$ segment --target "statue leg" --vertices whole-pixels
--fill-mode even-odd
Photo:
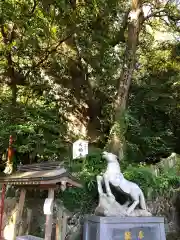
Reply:
[[[130,203],[130,201],[125,202],[122,206],[124,207],[128,207],[128,206]]]
[[[99,175],[96,177],[98,190],[99,195],[103,195],[104,193],[103,192],[102,183],[103,177]]]
[[[111,191],[108,177],[105,175],[104,176],[104,181],[107,195],[112,198],[115,199],[115,198]]]
[[[132,205],[128,208],[127,213],[128,215],[133,212],[135,208],[139,203],[139,201],[134,201]]]
[[[133,212],[135,208],[139,203],[139,194],[133,193],[135,194],[131,193],[131,196],[134,201],[130,207],[128,208],[127,213],[128,215]]]

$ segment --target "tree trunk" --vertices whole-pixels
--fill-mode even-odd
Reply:
[[[16,106],[17,96],[17,88],[16,84],[12,84],[11,86],[12,98],[12,107],[15,107]]]
[[[71,78],[71,84],[72,92],[76,99],[79,104],[78,103],[78,108],[82,107],[80,103],[82,99],[85,104],[86,102],[87,107],[85,111],[80,111],[84,114],[84,119],[87,123],[87,134],[90,139],[91,142],[96,142],[101,132],[100,131],[100,122],[99,118],[101,113],[101,106],[100,101],[96,100],[95,94],[91,85],[88,78],[88,67],[83,65],[81,55],[78,48],[76,41],[76,37],[74,36],[73,36],[66,41],[67,46],[71,46],[69,47],[74,50],[74,54],[73,59],[69,59],[68,64],[69,71]]]
[[[124,117],[125,113],[129,90],[133,74],[136,58],[136,53],[137,49],[140,30],[143,22],[143,18],[142,5],[141,0],[132,0],[132,8],[129,14],[128,23],[127,25],[128,29],[128,36],[124,56],[124,60],[122,70],[117,85],[117,95],[114,104],[114,123],[111,129],[109,139],[108,146],[111,152],[115,153],[119,156],[121,160],[124,156],[125,141],[124,136],[126,129],[125,121]]]

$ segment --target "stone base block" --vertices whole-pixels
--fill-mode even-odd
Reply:
[[[165,234],[164,223],[164,218],[160,217],[111,217],[89,216],[85,216],[84,220],[83,231],[83,240],[142,240],[166,240]]]

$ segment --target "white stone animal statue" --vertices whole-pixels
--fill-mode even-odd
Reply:
[[[122,193],[123,191],[127,196],[128,194],[131,198],[133,202],[127,209],[126,213],[129,215],[133,212],[137,205],[139,204],[141,208],[142,209],[146,211],[147,210],[146,205],[145,198],[143,193],[139,186],[135,183],[127,180],[128,179],[125,179],[121,171],[117,156],[111,153],[107,152],[103,152],[102,156],[107,162],[107,168],[104,174],[100,176],[100,175],[97,176],[97,180],[98,190],[100,196],[102,196],[106,193],[103,193],[102,186],[102,185],[104,181],[107,196],[108,196],[115,199],[115,198],[110,188],[110,184],[111,184],[118,190]]]

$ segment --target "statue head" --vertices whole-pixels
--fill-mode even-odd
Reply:
[[[107,162],[114,162],[119,160],[117,156],[115,154],[108,152],[104,151],[102,154],[102,158],[106,159]]]

